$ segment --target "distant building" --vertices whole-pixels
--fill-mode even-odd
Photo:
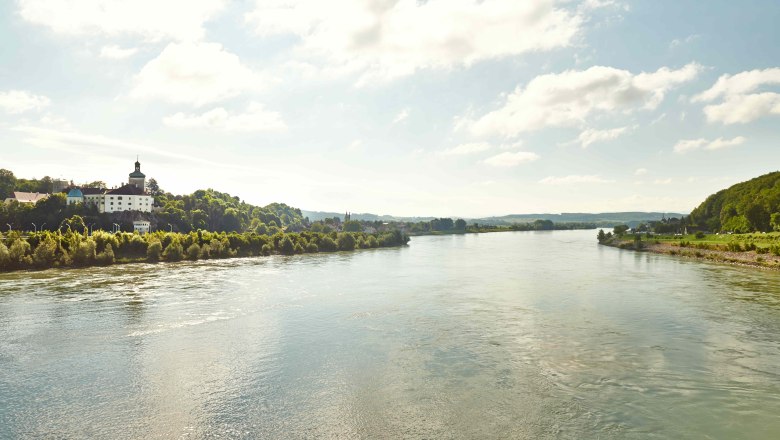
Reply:
[[[151,225],[149,221],[145,221],[142,220],[138,221],[134,221],[133,223],[134,231],[139,233],[140,234],[146,234],[150,232],[151,230]]]
[[[71,185],[69,183],[67,180],[61,179],[54,179],[52,182],[52,193],[58,193],[62,192]]]
[[[6,198],[5,202],[8,203],[12,201],[16,201],[20,203],[30,204],[34,204],[49,197],[49,193],[40,193],[18,192],[13,192],[12,197]]]
[[[145,176],[140,170],[140,162],[135,161],[135,171],[129,174],[128,184],[113,189],[83,188],[71,188],[66,199],[68,205],[79,203],[96,207],[100,213],[108,213],[129,211],[152,212],[153,197],[145,191]]]

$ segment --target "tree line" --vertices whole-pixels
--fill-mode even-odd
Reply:
[[[321,233],[308,231],[297,233],[278,232],[272,235],[263,235],[252,232],[239,233],[209,232],[201,230],[184,233],[158,231],[150,234],[96,232],[90,234],[70,229],[64,232],[41,231],[24,236],[17,231],[0,234],[0,271],[62,267],[106,266],[116,263],[174,261],[258,256],[276,254],[287,255],[399,246],[407,244],[410,238],[398,230],[375,234],[344,232]]]

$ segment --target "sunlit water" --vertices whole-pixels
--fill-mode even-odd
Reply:
[[[345,253],[6,274],[0,276],[0,438],[530,438],[734,438],[761,439],[780,438],[780,274],[598,247],[593,230],[543,233],[527,232],[414,238],[409,247]]]

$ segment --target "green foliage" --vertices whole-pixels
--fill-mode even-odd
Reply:
[[[354,250],[356,245],[356,241],[354,235],[350,233],[339,233],[338,236],[336,243],[337,243],[338,250],[343,251],[350,251]]]
[[[597,235],[597,239],[599,243],[604,243],[606,240],[606,235],[603,229],[600,229]]]
[[[343,223],[343,230],[346,232],[362,232],[363,228],[360,222],[356,220],[351,220]]]
[[[96,258],[96,242],[91,238],[89,238],[79,243],[78,243],[75,249],[72,253],[72,260],[74,265],[79,266],[88,266],[94,263]]]
[[[780,217],[770,213],[780,213],[780,172],[774,172],[740,183],[711,195],[691,213],[691,219],[694,224],[715,231],[730,231],[740,233],[756,231],[769,231],[780,226]]]
[[[57,259],[57,243],[51,236],[47,236],[44,240],[38,243],[33,253],[32,258],[35,267],[44,268],[52,267]]]
[[[200,256],[201,252],[201,248],[197,243],[193,243],[188,247],[186,251],[187,259],[192,260],[197,260]]]
[[[703,233],[705,232],[698,231],[697,233],[696,231],[695,238],[697,239],[701,239],[705,238],[706,234]]]
[[[115,261],[115,256],[113,248],[110,244],[107,244],[104,250],[96,255],[96,264],[104,266],[113,264]]]
[[[184,250],[181,244],[178,239],[175,239],[166,247],[162,254],[163,258],[167,261],[181,261],[184,257]]]
[[[613,228],[613,233],[616,235],[621,235],[625,233],[629,228],[627,225],[618,225]]]
[[[156,262],[160,261],[162,254],[162,243],[158,240],[155,239],[148,244],[146,257],[148,262]]]

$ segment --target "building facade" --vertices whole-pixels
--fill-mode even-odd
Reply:
[[[130,173],[128,183],[118,188],[110,189],[84,188],[73,188],[68,192],[67,201],[68,205],[79,203],[96,207],[100,213],[109,213],[129,211],[151,212],[154,200],[145,190],[145,176],[140,170],[140,162],[135,161],[135,172]]]

